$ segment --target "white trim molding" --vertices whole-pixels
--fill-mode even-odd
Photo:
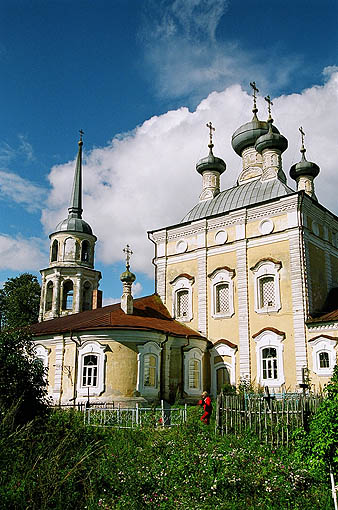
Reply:
[[[159,391],[160,377],[160,362],[161,358],[160,355],[162,349],[156,342],[150,341],[142,345],[138,345],[138,355],[137,359],[138,363],[137,382],[136,390],[143,396],[150,397],[156,397]],[[155,384],[150,386],[144,384],[145,374],[145,357],[149,355],[154,356],[156,361],[154,368],[155,368]]]
[[[78,396],[84,397],[85,396],[98,396],[103,393],[105,385],[105,346],[103,346],[99,343],[94,341],[88,341],[78,348],[78,366],[77,389]],[[97,370],[96,374],[92,376],[94,384],[88,385],[83,385],[84,360],[87,355],[92,355],[97,357]]]
[[[269,329],[265,329],[253,337],[256,343],[257,382],[260,386],[268,386],[269,388],[280,387],[285,381],[283,357],[283,352],[284,348],[283,341],[285,337],[284,333]],[[265,349],[273,349],[275,355],[270,358],[271,362],[265,362],[265,367],[264,365],[263,354]]]
[[[191,321],[193,317],[192,301],[192,287],[194,282],[194,278],[188,275],[182,274],[176,278],[171,282],[172,286],[172,314],[174,318],[178,320],[183,322],[187,322]],[[179,305],[183,293],[187,293],[187,309],[183,311]]]
[[[255,311],[258,313],[278,312],[281,307],[279,277],[279,271],[282,265],[281,263],[270,259],[263,259],[258,262],[251,270],[254,276],[254,285]],[[273,280],[273,292],[274,290],[273,300],[267,304],[262,303],[261,288],[265,279],[272,278]]]
[[[309,340],[309,343],[312,348],[312,352],[313,372],[320,376],[332,377],[334,367],[336,363],[336,353],[335,348],[337,344],[338,339],[330,337],[323,335]],[[326,361],[322,360],[322,364],[328,365],[320,367],[321,363],[320,357],[324,355],[325,352]]]
[[[41,344],[37,344],[35,347],[35,356],[42,362],[44,369],[48,369],[48,358],[50,350],[43,345]]]
[[[231,317],[234,313],[234,300],[233,283],[233,279],[235,275],[235,271],[227,267],[217,269],[208,275],[210,279],[211,308],[211,316],[215,319],[219,319]],[[225,285],[228,287],[228,311],[217,310],[217,295],[220,286]]]

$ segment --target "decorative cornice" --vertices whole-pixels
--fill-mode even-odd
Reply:
[[[186,273],[181,273],[180,275],[176,276],[173,280],[168,283],[173,284],[180,278],[185,278],[191,281],[193,285],[195,278],[192,276]]]
[[[213,343],[212,347],[215,347],[219,345],[224,344],[231,348],[232,349],[234,349],[235,353],[238,349],[238,346],[230,341],[226,339],[220,339]]]
[[[279,331],[278,329],[271,327],[265,327],[258,332],[252,335],[252,337],[253,339],[257,337],[263,333],[263,332],[268,331],[266,332],[270,331],[280,336],[284,339],[286,336],[285,332]]]
[[[338,338],[336,337],[335,337],[328,335],[322,334],[324,335],[319,335],[315,337],[308,340],[309,343],[317,340],[320,338],[324,338],[335,341],[336,342],[338,342]]]
[[[219,272],[223,270],[228,271],[226,272],[230,273],[232,279],[234,277],[236,273],[234,269],[232,269],[227,266],[222,266],[224,267],[219,267],[214,270],[210,273],[208,274],[208,278],[213,278],[217,272]]]
[[[270,262],[277,266],[278,270],[280,270],[282,266],[282,262],[269,257],[267,257],[259,260],[255,265],[250,268],[251,271],[256,271],[260,265],[266,263],[266,262]]]

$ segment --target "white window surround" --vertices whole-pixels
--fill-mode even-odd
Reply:
[[[184,390],[188,396],[199,396],[202,391],[203,372],[202,365],[202,361],[203,353],[200,349],[196,347],[184,352]],[[189,388],[189,363],[191,360],[195,360],[199,362],[200,371],[199,378],[199,383],[197,388]]]
[[[259,335],[254,337],[256,345],[257,380],[257,384],[271,388],[278,387],[285,383],[283,356],[283,352],[284,348],[283,341],[285,337],[284,334],[279,334],[272,330],[263,330]],[[263,362],[262,355],[264,349],[270,347],[276,349],[277,361],[277,378],[263,379]]]
[[[192,288],[194,281],[193,277],[188,278],[185,276],[180,276],[170,283],[172,283],[172,299],[173,303],[172,308],[172,314],[174,318],[183,322],[187,322],[191,321],[193,317],[192,304]],[[186,316],[180,317],[177,310],[178,304],[178,293],[183,290],[188,291],[188,307]]]
[[[236,383],[236,355],[237,347],[231,347],[225,343],[220,343],[215,345],[210,352],[211,374],[211,394],[216,398],[217,388],[217,369],[224,367],[228,369],[230,376],[230,384],[235,385]],[[215,357],[219,356],[228,356],[232,359],[230,363],[224,362],[220,362],[216,364],[214,362]]]
[[[146,396],[157,396],[159,391],[160,381],[160,354],[162,349],[156,342],[150,341],[142,345],[138,345],[138,359],[137,384],[136,389],[141,395]],[[157,361],[156,364],[156,382],[155,387],[148,386],[144,386],[144,358],[147,354],[151,354],[155,356]]]
[[[309,341],[310,346],[311,344],[312,350],[313,372],[320,376],[332,377],[334,367],[336,363],[336,354],[335,347],[337,344],[337,339],[332,339],[324,336],[320,336],[316,338]],[[329,360],[329,367],[320,367],[320,354],[327,351]]]
[[[86,341],[82,346],[78,348],[78,366],[77,389],[78,396],[88,396],[88,391],[90,396],[98,396],[104,391],[105,367],[105,352],[104,354],[105,346],[100,345],[100,343],[92,341]],[[84,359],[87,354],[97,355],[97,378],[95,386],[83,386],[82,381],[84,365]]]
[[[231,317],[234,313],[233,285],[233,280],[235,273],[234,271],[228,268],[219,268],[209,275],[211,282],[211,314],[213,318],[218,319],[227,317]],[[229,288],[229,312],[216,312],[217,294],[217,286],[222,284],[228,284]]]
[[[281,263],[270,260],[262,260],[255,266],[251,268],[254,276],[254,287],[255,309],[256,313],[261,313],[278,312],[281,307],[279,276],[279,271],[281,267]],[[274,302],[271,306],[267,305],[262,307],[261,300],[261,280],[267,277],[273,278],[274,296]]]

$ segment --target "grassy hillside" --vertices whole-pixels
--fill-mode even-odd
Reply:
[[[186,510],[203,509],[242,509],[278,510],[285,509],[320,510],[333,508],[329,483],[323,474],[311,472],[301,459],[292,452],[283,449],[273,450],[260,446],[253,437],[222,437],[214,435],[214,428],[199,423],[199,409],[189,409],[189,424],[182,429],[120,430],[84,427],[82,423],[82,415],[75,412],[53,412],[47,419],[39,420],[13,431],[8,418],[0,426],[0,484],[0,508],[15,510],[34,509],[38,510],[111,509],[182,509]]]

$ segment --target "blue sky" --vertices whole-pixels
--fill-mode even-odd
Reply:
[[[319,200],[338,214],[332,181],[337,185],[336,177],[338,98],[338,3],[334,0],[286,1],[282,2],[206,0],[95,0],[2,0],[0,25],[1,107],[0,142],[0,283],[24,271],[36,273],[48,264],[48,235],[59,221],[66,216],[80,127],[85,132],[84,199],[84,217],[91,225],[98,239],[96,267],[103,272],[102,288],[106,301],[119,298],[121,291],[119,276],[123,267],[122,249],[128,241],[133,249],[132,267],[137,277],[136,295],[153,292],[152,245],[145,231],[178,222],[197,201],[201,184],[194,167],[197,160],[206,154],[208,138],[205,122],[211,120],[216,127],[215,152],[227,162],[228,170],[222,178],[223,189],[234,184],[241,162],[231,149],[231,134],[240,124],[249,120],[251,107],[248,83],[254,79],[260,88],[260,117],[266,116],[262,98],[268,92],[274,99],[273,112],[276,124],[289,140],[289,148],[284,158],[285,173],[299,155],[298,125],[304,124],[309,159],[316,161],[322,169],[317,186]]]

